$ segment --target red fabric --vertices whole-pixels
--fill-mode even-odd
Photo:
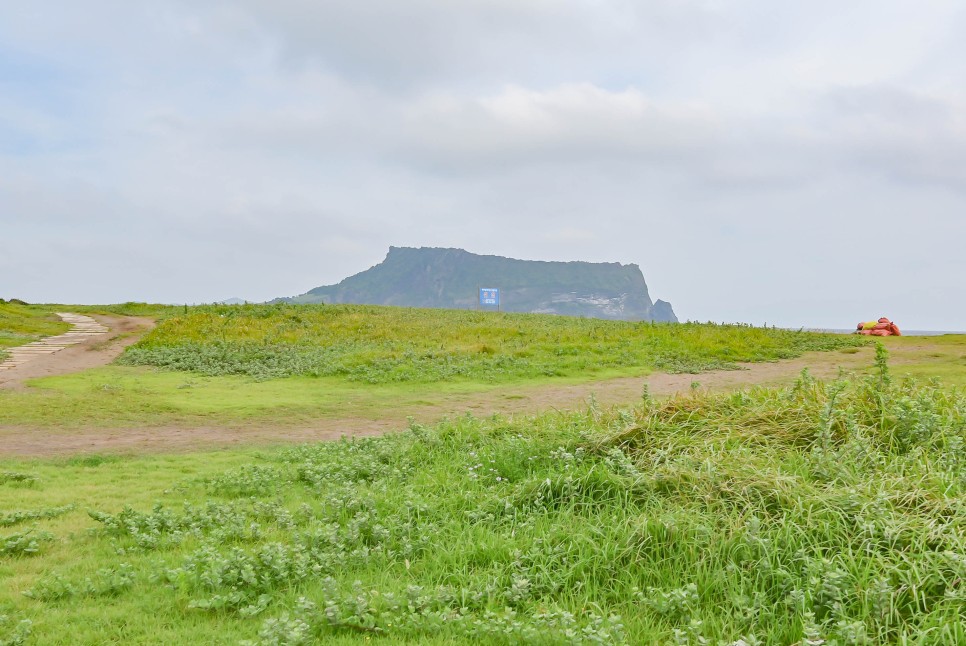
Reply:
[[[864,324],[860,322],[857,327],[857,333],[865,335],[882,336],[901,336],[901,333],[897,325],[885,317],[880,317],[876,325],[871,329],[862,329]]]

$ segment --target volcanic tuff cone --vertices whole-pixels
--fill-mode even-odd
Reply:
[[[475,309],[479,303],[479,287],[500,288],[502,310],[512,312],[548,313],[609,319],[678,322],[670,304],[661,300],[652,303],[642,272],[636,264],[530,261],[470,253],[462,249],[390,247],[389,252],[382,263],[333,285],[317,287],[302,295],[286,300],[297,303],[348,303],[460,309]]]

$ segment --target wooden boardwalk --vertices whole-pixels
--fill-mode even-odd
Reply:
[[[24,364],[39,356],[53,354],[65,348],[78,344],[91,338],[106,334],[110,330],[90,317],[72,313],[56,313],[60,318],[72,326],[70,330],[63,334],[44,338],[26,345],[6,349],[10,356],[0,364],[0,371],[15,368]]]

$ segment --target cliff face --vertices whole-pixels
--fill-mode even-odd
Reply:
[[[677,321],[670,304],[660,300],[652,304],[641,269],[635,264],[529,261],[473,254],[460,249],[391,247],[383,262],[336,285],[319,287],[291,300],[297,303],[358,303],[421,307],[469,309],[478,307],[480,287],[500,288],[501,310],[513,312],[549,313],[610,319],[636,320]]]

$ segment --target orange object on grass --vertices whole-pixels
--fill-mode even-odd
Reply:
[[[885,317],[881,317],[875,322],[862,322],[857,325],[856,333],[865,335],[884,336],[901,336],[901,332],[896,324]]]

